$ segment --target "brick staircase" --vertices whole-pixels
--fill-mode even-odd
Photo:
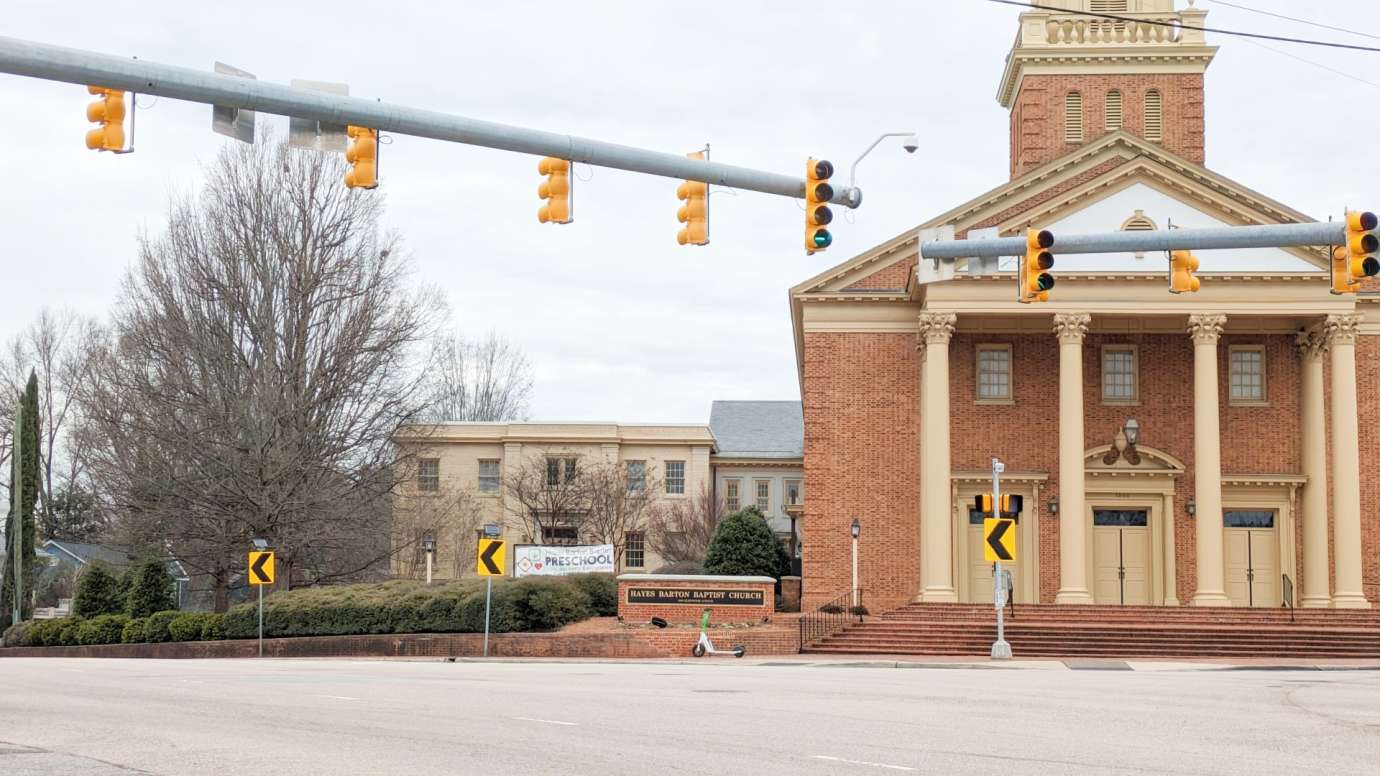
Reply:
[[[1380,658],[1380,610],[1296,610],[1292,623],[1288,609],[1174,608],[1148,607],[1017,605],[1014,617],[1006,617],[1006,636],[1016,658],[1051,657],[1149,658],[1174,657],[1227,658]],[[995,637],[995,613],[990,605],[952,604],[909,604],[805,645],[803,653],[986,656]]]

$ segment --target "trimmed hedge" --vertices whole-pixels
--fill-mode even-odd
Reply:
[[[200,640],[220,640],[225,638],[223,625],[225,616],[224,613],[212,613],[203,614],[203,625]]]
[[[133,618],[128,621],[123,629],[122,634],[121,643],[142,643],[144,640],[144,635],[147,618]]]
[[[168,624],[168,630],[172,641],[197,641],[203,639],[203,633],[210,613],[186,612],[172,619]]]
[[[608,574],[580,574],[569,577],[570,582],[588,595],[594,616],[608,617],[617,615],[618,589],[616,578]]]
[[[158,611],[146,618],[143,641],[149,643],[160,643],[174,641],[169,629],[170,623],[184,613],[174,610]]]
[[[50,638],[45,642],[50,646],[79,646],[78,635],[79,629],[84,622],[82,618],[74,616],[57,621],[62,624],[56,631],[56,641]]]
[[[121,643],[123,631],[130,618],[122,614],[104,614],[85,621],[77,628],[77,642],[82,645],[97,645]]]
[[[25,620],[10,626],[4,630],[3,636],[0,636],[0,646],[8,647],[13,646],[22,646],[26,645],[26,641],[30,630],[40,621],[29,620]]]

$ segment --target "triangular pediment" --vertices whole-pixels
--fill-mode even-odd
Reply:
[[[1105,472],[1124,472],[1142,474],[1155,474],[1172,475],[1181,474],[1186,470],[1183,462],[1171,455],[1152,447],[1141,445],[1116,452],[1113,445],[1109,444],[1090,449],[1084,452],[1085,470],[1090,473]]]

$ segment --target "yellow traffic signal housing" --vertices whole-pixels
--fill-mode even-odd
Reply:
[[[1375,213],[1363,211],[1348,211],[1346,215],[1346,236],[1345,245],[1333,250],[1331,273],[1332,285],[1331,292],[1335,294],[1351,293],[1360,289],[1360,278],[1375,276],[1380,273],[1380,260],[1375,255],[1380,249],[1380,240],[1375,231],[1379,222]]]
[[[705,245],[709,243],[708,228],[708,184],[704,182],[686,180],[677,187],[677,197],[684,202],[677,214],[678,221],[686,225],[678,231],[677,239],[680,245]],[[693,159],[704,159],[704,152],[693,152],[686,155]]]
[[[353,167],[345,174],[344,181],[348,188],[377,189],[377,148],[378,134],[377,130],[352,125],[347,127],[347,135],[352,140],[346,151],[346,159]]]
[[[546,202],[539,210],[538,217],[541,223],[552,223],[565,224],[573,221],[571,201],[570,161],[551,157],[545,157],[540,160],[538,167],[539,172],[547,178],[538,188],[539,197]]]
[[[1023,510],[1023,496],[1016,494],[1001,494],[1001,516],[1014,516],[1020,514]],[[991,493],[976,495],[974,501],[975,510],[983,514],[993,514],[993,498]]]
[[[1170,266],[1170,292],[1175,294],[1197,292],[1201,286],[1201,282],[1195,275],[1200,265],[1199,260],[1190,252],[1186,250],[1171,251]]]
[[[1054,287],[1055,279],[1049,271],[1054,266],[1054,257],[1047,249],[1053,246],[1055,239],[1053,234],[1046,230],[1038,230],[1030,229],[1027,234],[1027,251],[1021,262],[1018,274],[1018,301],[1023,303],[1042,302],[1048,301],[1050,289]]]
[[[832,235],[826,227],[832,220],[832,210],[827,206],[835,194],[829,180],[835,170],[830,161],[807,159],[805,193],[806,197],[805,214],[805,247],[807,255],[828,249],[832,242]]]
[[[124,91],[95,86],[88,86],[89,93],[100,97],[96,101],[88,104],[86,111],[88,121],[102,125],[87,132],[86,139],[87,149],[102,151],[120,151],[124,148],[125,140],[123,125],[125,113]]]

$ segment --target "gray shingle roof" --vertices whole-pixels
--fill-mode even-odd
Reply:
[[[803,413],[800,401],[735,401],[715,400],[711,405],[710,427],[717,441],[718,458],[803,458]]]

